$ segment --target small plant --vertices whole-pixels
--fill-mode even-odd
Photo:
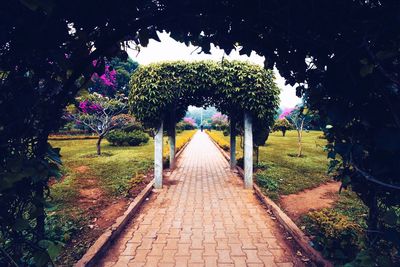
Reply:
[[[270,191],[274,192],[278,190],[279,186],[278,182],[267,175],[265,174],[267,173],[260,173],[256,175],[257,183],[262,187]]]
[[[145,133],[141,131],[126,132],[121,130],[112,130],[106,137],[106,138],[112,145],[117,146],[138,146],[147,143],[149,140],[149,136]]]
[[[323,210],[310,212],[310,213],[303,217],[303,222],[305,223],[307,231],[314,237],[313,241],[316,248],[322,252],[324,256],[334,260],[336,262],[345,263],[354,259],[360,249],[361,238],[362,234],[362,228],[357,223],[353,222],[346,216],[337,212],[337,211],[330,209],[321,209]]]

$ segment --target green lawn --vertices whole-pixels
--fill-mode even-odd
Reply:
[[[296,131],[288,131],[284,138],[280,132],[275,132],[271,133],[265,146],[260,147],[259,164],[256,176],[256,180],[269,180],[271,189],[266,193],[270,196],[276,199],[277,195],[282,195],[295,193],[305,189],[314,187],[331,179],[327,174],[327,167],[328,161],[323,149],[326,142],[322,137],[322,132],[318,131],[314,131],[304,132],[303,139],[303,155],[305,156],[300,158],[295,156],[298,148]],[[224,149],[229,149],[229,136],[224,136],[222,132],[218,131],[210,131],[209,133]],[[239,136],[237,139],[237,159],[242,157],[243,151],[240,145],[241,141]]]
[[[65,203],[70,195],[72,202],[77,190],[84,182],[83,180],[88,175],[90,179],[95,178],[96,182],[106,195],[120,196],[121,194],[125,194],[133,179],[139,175],[148,172],[153,166],[154,148],[152,137],[147,144],[135,147],[123,147],[111,146],[105,139],[102,143],[102,156],[96,156],[96,139],[74,140],[50,141],[53,147],[60,147],[62,158],[65,177],[63,181],[52,186],[52,194],[56,202]],[[177,148],[179,148],[191,138],[195,131],[185,131],[177,135]],[[164,155],[168,155],[167,137],[165,138]],[[88,167],[89,171],[83,173],[78,170],[83,166]]]

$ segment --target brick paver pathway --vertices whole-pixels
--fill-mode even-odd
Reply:
[[[250,190],[245,190],[239,177],[229,169],[229,165],[218,150],[205,133],[197,132],[183,153],[175,170],[166,181],[163,189],[158,191],[144,206],[142,210],[102,260],[100,266],[234,266],[293,266],[294,258],[277,226]]]

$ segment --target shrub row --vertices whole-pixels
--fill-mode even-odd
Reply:
[[[112,145],[117,146],[139,146],[139,145],[147,143],[149,140],[149,136],[145,133],[141,131],[136,130],[131,132],[127,132],[120,130],[114,130],[107,134],[106,138]]]
[[[98,136],[90,135],[50,135],[48,139],[51,140],[59,140],[57,141],[66,140],[76,140],[93,139],[98,139]]]
[[[230,145],[228,141],[225,138],[221,137],[221,132],[217,131],[212,131],[206,130],[206,132],[221,148],[226,151],[229,151],[230,147]]]

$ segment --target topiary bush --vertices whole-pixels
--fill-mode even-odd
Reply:
[[[146,144],[149,140],[149,136],[145,133],[141,131],[135,130],[137,131],[127,132],[120,130],[112,130],[106,137],[106,138],[112,145],[117,146],[138,146],[144,144]]]
[[[335,262],[343,264],[352,260],[360,250],[362,233],[362,228],[356,223],[352,221],[346,216],[332,209],[321,209],[323,210],[310,212],[302,218],[303,222],[306,226],[307,231],[313,238],[315,248],[323,252],[324,256],[335,261]]]

